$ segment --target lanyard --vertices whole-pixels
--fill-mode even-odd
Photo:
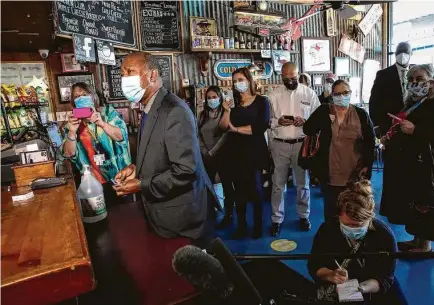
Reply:
[[[100,155],[100,151],[103,151],[99,141],[97,137],[97,133],[98,127],[95,123],[95,133],[93,132],[87,123],[84,123],[85,126],[87,130],[93,139],[95,143],[95,147],[94,147],[98,155],[99,153]]]

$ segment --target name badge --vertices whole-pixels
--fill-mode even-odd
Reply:
[[[97,166],[99,166],[103,165],[103,164],[105,160],[105,155],[103,154],[96,154],[98,155],[94,155],[94,160]]]

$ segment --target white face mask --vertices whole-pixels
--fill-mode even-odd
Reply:
[[[146,91],[146,89],[141,88],[141,80],[139,75],[135,75],[137,76],[126,76],[121,78],[121,85],[123,93],[128,100],[135,103],[140,101],[143,97]]]
[[[407,67],[409,64],[410,59],[410,55],[406,53],[401,53],[396,56],[396,62],[400,65],[404,67]]]

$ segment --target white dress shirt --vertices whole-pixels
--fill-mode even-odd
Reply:
[[[298,84],[297,90],[289,90],[283,85],[274,90],[269,94],[269,98],[271,105],[271,109],[270,113],[271,117],[271,123],[272,137],[286,140],[291,139],[297,139],[305,136],[302,130],[302,127],[296,127],[292,125],[288,126],[280,126],[278,123],[279,118],[285,115],[297,117],[298,116],[306,120],[320,105],[319,99],[314,91],[308,87],[302,84]]]
[[[408,66],[407,68],[403,67],[396,63],[395,65],[397,69],[403,93],[405,93],[406,89],[404,85],[405,81],[405,76],[408,71]]]

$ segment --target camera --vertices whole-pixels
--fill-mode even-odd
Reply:
[[[47,49],[40,49],[38,50],[41,57],[41,58],[45,59],[47,58],[49,54],[49,50]]]

